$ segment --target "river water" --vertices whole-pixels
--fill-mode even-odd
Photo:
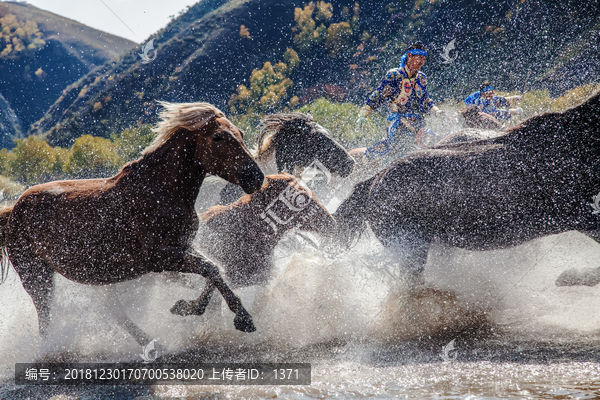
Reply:
[[[49,339],[40,341],[34,308],[13,270],[0,289],[0,398],[85,399],[92,398],[197,399],[204,398],[375,399],[404,398],[469,399],[522,398],[600,398],[600,287],[557,287],[554,280],[564,269],[598,267],[600,245],[580,233],[572,232],[539,239],[515,248],[477,253],[433,245],[425,271],[426,286],[411,290],[397,273],[397,267],[379,243],[367,232],[353,249],[333,257],[294,235],[287,236],[276,248],[274,275],[267,286],[243,288],[236,291],[253,316],[258,331],[249,335],[233,329],[233,315],[222,302],[212,302],[204,316],[181,317],[170,314],[169,309],[179,298],[195,299],[203,285],[202,277],[153,274],[106,289],[80,286],[57,275]],[[213,386],[85,387],[73,388],[56,386],[40,388],[13,385],[14,363],[35,361],[140,362],[141,347],[117,325],[110,311],[116,295],[126,313],[162,346],[158,361],[231,362],[309,362],[312,366],[312,381],[310,386]]]

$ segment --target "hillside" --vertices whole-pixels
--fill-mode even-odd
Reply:
[[[91,28],[77,22],[23,3],[6,2],[0,4],[0,19],[5,36],[0,57],[0,91],[15,112],[25,130],[34,122],[39,119],[58,98],[67,85],[76,81],[96,67],[116,57],[135,46],[134,42]],[[6,40],[22,39],[23,49],[12,43],[9,49]]]
[[[4,97],[0,93],[0,148],[11,148],[13,145],[13,139],[23,137],[23,131],[19,121],[14,111]]]
[[[386,70],[397,65],[407,44],[419,40],[429,47],[429,56],[424,71],[428,74],[431,97],[438,101],[448,98],[462,98],[477,88],[484,78],[492,79],[500,90],[547,89],[556,96],[574,86],[599,80],[600,11],[597,2],[513,0],[485,1],[430,1],[416,0],[369,2],[336,0],[314,2],[267,0],[212,0],[198,3],[154,36],[154,51],[147,54],[153,60],[143,64],[141,46],[130,51],[119,60],[106,63],[67,88],[45,116],[29,130],[29,134],[44,134],[53,145],[67,146],[84,133],[107,137],[129,126],[156,122],[156,100],[177,101],[208,101],[228,112],[270,112],[300,105],[323,95],[334,100],[360,103],[379,82]],[[451,52],[452,62],[443,62],[443,47],[455,39],[456,49]]]
[[[137,43],[87,26],[78,22],[35,7],[25,3],[5,2],[8,12],[23,20],[31,20],[36,22],[39,29],[43,34],[46,41],[58,40],[68,52],[87,66],[90,70],[108,60],[114,59],[134,47]]]

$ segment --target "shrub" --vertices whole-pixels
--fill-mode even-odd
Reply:
[[[248,114],[233,116],[230,117],[231,122],[238,127],[245,133],[243,139],[246,145],[250,149],[254,149],[259,133],[258,126],[263,115],[255,113],[248,113]]]
[[[527,117],[544,113],[549,112],[551,108],[552,98],[551,98],[548,90],[533,90],[525,93],[522,99],[518,104],[524,111],[524,115]]]
[[[19,182],[27,184],[32,184],[44,181],[51,176],[57,159],[57,151],[45,141],[34,136],[31,136],[25,139],[15,139],[17,144],[13,151],[13,157],[9,157],[8,166],[8,175]]]
[[[552,102],[551,106],[551,110],[555,112],[561,112],[573,107],[579,105],[586,100],[600,88],[600,84],[591,83],[583,86],[576,87],[568,91],[563,95],[557,98]]]
[[[299,108],[297,111],[306,113],[310,111],[315,121],[329,130],[334,138],[348,150],[358,147],[363,147],[368,146],[385,137],[386,133],[386,119],[380,114],[374,111],[366,123],[363,131],[357,131],[356,124],[360,106],[350,103],[344,103],[340,104],[331,102],[321,97],[314,102]]]
[[[17,199],[21,194],[25,191],[26,187],[12,180],[5,176],[0,175],[0,201],[11,200]]]
[[[140,156],[142,151],[152,142],[156,135],[153,131],[151,124],[144,124],[137,127],[123,130],[118,138],[114,136],[112,139],[118,149],[118,153],[124,162],[128,162],[136,159]]]
[[[123,163],[118,151],[117,146],[110,140],[89,135],[83,135],[76,140],[71,149],[69,157],[63,167],[63,171],[72,176],[77,177],[91,177],[108,176],[117,172],[120,167]]]

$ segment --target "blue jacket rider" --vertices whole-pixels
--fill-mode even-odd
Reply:
[[[494,117],[501,121],[506,121],[510,119],[513,113],[522,113],[522,109],[518,108],[509,110],[508,108],[512,103],[520,100],[521,96],[504,97],[502,96],[495,96],[493,86],[486,80],[481,86],[480,91],[477,91],[468,96],[464,101],[467,106],[474,105],[478,107],[481,111]]]
[[[425,133],[434,134],[425,128],[424,113],[441,112],[428,97],[426,75],[418,70],[425,64],[427,53],[425,48],[420,42],[410,46],[406,53],[402,56],[400,66],[387,72],[380,86],[370,94],[360,112],[357,123],[360,130],[372,111],[388,101],[391,113],[387,118],[389,122],[387,138],[367,148],[365,155],[368,160],[380,158],[389,153],[397,135],[410,135],[415,137],[415,144],[419,144]]]

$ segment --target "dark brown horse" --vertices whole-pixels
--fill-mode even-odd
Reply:
[[[164,109],[156,129],[158,136],[138,160],[127,165],[112,178],[50,182],[32,187],[21,196],[13,207],[5,229],[4,238],[9,257],[25,289],[32,298],[38,314],[40,332],[44,335],[49,321],[49,303],[53,287],[52,276],[55,271],[75,282],[93,285],[110,284],[129,280],[150,272],[173,271],[202,274],[219,290],[235,315],[234,324],[237,329],[247,332],[255,331],[252,320],[239,299],[223,281],[216,267],[204,258],[191,252],[190,243],[196,233],[199,223],[194,204],[205,175],[209,173],[219,176],[251,193],[261,188],[264,176],[244,145],[241,131],[227,120],[222,112],[208,103],[187,103],[181,104],[161,103]],[[184,301],[170,311],[181,316],[193,314]],[[144,345],[149,339],[146,335],[126,324],[126,328]]]
[[[335,229],[334,219],[308,188],[302,186],[296,178],[288,174],[266,175],[266,181],[260,190],[253,194],[244,196],[231,205],[225,206],[214,206],[200,216],[203,223],[198,235],[201,251],[223,268],[232,287],[242,287],[267,283],[273,266],[273,250],[287,231],[295,229],[319,233],[326,235],[333,233]],[[197,313],[203,313],[209,301],[214,287],[211,282],[207,282],[206,289],[195,305]]]
[[[342,146],[333,139],[329,131],[314,121],[310,114],[291,112],[293,113],[278,113],[265,116],[259,125],[260,133],[257,141],[256,160],[265,174],[274,174],[287,172],[299,178],[304,168],[317,164],[321,168],[325,168],[328,174],[336,174],[342,177],[348,176],[353,170],[355,161]],[[242,194],[236,186],[228,185],[222,190],[220,204],[228,204],[240,198]]]
[[[592,200],[600,191],[600,92],[583,104],[562,113],[546,114],[534,117],[494,138],[437,146],[433,148],[410,153],[373,177],[356,185],[353,193],[334,213],[342,238],[351,241],[368,224],[381,242],[404,259],[408,271],[419,275],[425,265],[430,244],[434,239],[445,245],[474,250],[489,250],[513,246],[538,237],[574,230],[585,233],[600,242],[600,214],[593,211]]]

